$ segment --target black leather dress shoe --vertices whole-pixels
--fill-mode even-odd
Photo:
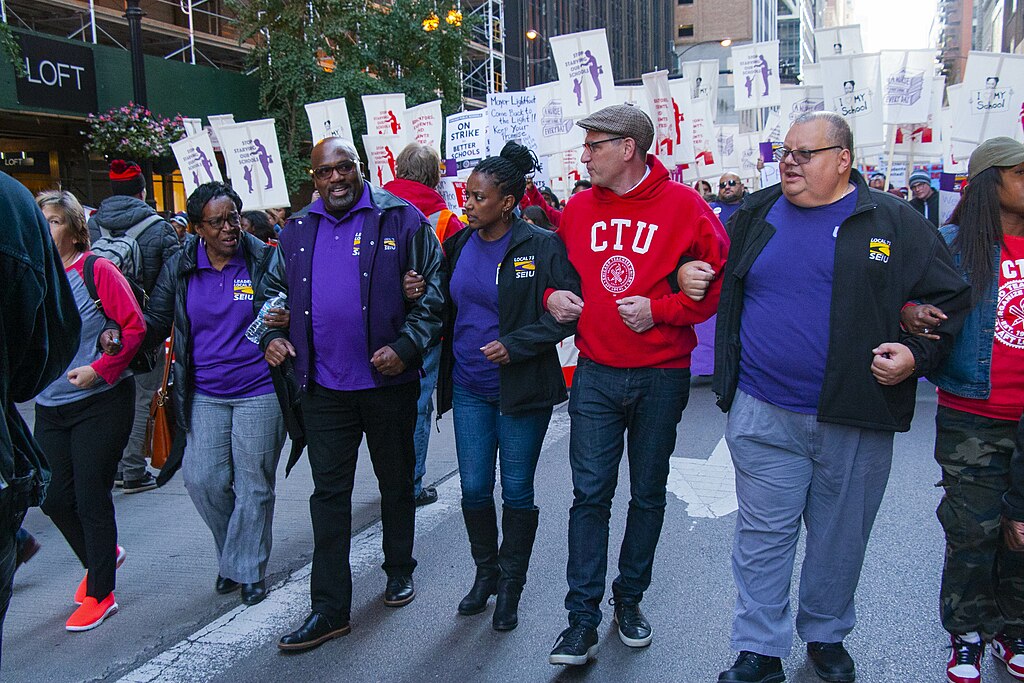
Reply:
[[[842,642],[835,643],[807,642],[807,651],[816,674],[822,679],[831,683],[852,683],[855,679],[855,664]]]
[[[407,575],[405,576],[397,576],[388,578],[384,595],[384,605],[391,607],[400,607],[408,604],[415,598],[415,590],[412,576]]]
[[[777,657],[770,657],[747,651],[742,651],[731,668],[719,674],[718,683],[782,683],[785,679],[781,659]]]
[[[334,625],[325,615],[314,611],[307,618],[303,625],[297,630],[282,637],[278,645],[281,650],[292,651],[301,651],[315,648],[329,640],[350,634],[351,629],[349,623],[338,626]]]
[[[230,579],[218,575],[215,584],[215,589],[218,594],[228,594],[239,588],[240,584]]]
[[[241,589],[241,602],[247,605],[254,605],[263,601],[268,593],[266,586],[265,579],[258,582],[250,584],[242,584]]]

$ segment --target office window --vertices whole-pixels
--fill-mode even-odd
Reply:
[[[679,38],[692,37],[694,36],[694,26],[691,24],[687,24],[685,25],[679,25],[678,27],[677,34]]]
[[[678,0],[678,5],[682,6],[683,5],[690,5],[694,4],[694,0]]]

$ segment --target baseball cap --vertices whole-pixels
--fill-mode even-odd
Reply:
[[[973,180],[978,174],[992,167],[1012,167],[1024,162],[1024,144],[1008,137],[1003,136],[991,138],[985,141],[971,154],[968,166],[968,179]]]
[[[916,184],[923,183],[931,185],[931,177],[927,172],[921,171],[916,171],[909,177],[908,186],[912,187]]]
[[[624,104],[606,107],[577,122],[577,125],[586,130],[604,132],[617,136],[628,137],[635,140],[638,148],[645,153],[650,149],[654,139],[654,127],[649,117],[641,110],[631,105]]]

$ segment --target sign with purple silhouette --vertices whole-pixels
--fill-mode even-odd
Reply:
[[[882,112],[883,122],[889,124],[907,124],[926,120],[929,114],[932,97],[933,78],[936,71],[936,51],[931,49],[920,50],[885,50],[881,52],[880,61],[882,92]]]
[[[223,152],[219,136],[219,131],[221,127],[235,123],[233,114],[223,114],[221,115],[209,115],[208,117],[210,135],[214,150]],[[225,164],[225,171],[226,177],[231,178],[231,169]]]
[[[222,126],[219,132],[222,148],[232,180],[232,186],[242,199],[244,210],[254,210],[286,206],[290,205],[275,127],[273,118]]]
[[[504,92],[487,94],[487,155],[497,156],[508,141],[515,141],[536,152],[539,145],[539,116],[536,94],[531,92]]]
[[[396,159],[406,143],[404,136],[396,135],[368,135],[363,136],[363,143],[368,162],[368,168],[371,184],[380,187],[396,179]]]
[[[324,139],[334,137],[354,142],[346,100],[343,97],[325,101],[310,103],[304,105],[311,129],[313,143],[317,144]]]
[[[781,84],[779,74],[779,41],[768,41],[760,43],[749,44],[732,47],[732,56],[734,76],[735,110],[738,111],[779,106]]]
[[[177,161],[185,187],[186,196],[190,195],[199,185],[214,181],[223,182],[222,176],[215,155],[209,133],[205,131],[183,139],[171,144],[171,148]]]
[[[838,112],[846,118],[853,132],[856,147],[860,149],[885,143],[882,121],[882,97],[880,73],[880,56],[876,53],[847,56],[829,56],[822,59],[822,78],[826,109]]]
[[[404,123],[406,105],[404,93],[392,93],[394,94],[363,95],[362,99],[367,125],[367,135],[401,135],[404,139],[408,136]]]
[[[863,53],[860,25],[848,25],[844,26],[819,29],[813,31],[816,53],[818,61],[827,56],[852,55]]]
[[[1024,109],[1024,55],[977,52],[969,53],[963,80],[963,85],[956,102],[950,97],[949,101],[954,113],[953,140],[978,144],[991,137],[1004,136],[1022,140],[1022,113]]]
[[[617,102],[614,93],[614,81],[605,28],[569,34],[550,38],[551,49],[559,77],[563,106],[567,116],[574,119],[581,118]]]
[[[446,120],[446,132],[445,159],[455,167],[456,176],[467,177],[475,166],[486,157],[487,143],[486,134],[487,110],[472,110],[448,116]]]
[[[672,101],[672,121],[671,134],[673,138],[674,165],[687,164],[692,165],[696,157],[694,146],[692,83],[689,78],[668,79],[668,86]]]
[[[527,88],[526,92],[536,96],[539,117],[538,128],[538,146],[535,150],[539,157],[546,157],[568,152],[580,155],[586,132],[574,124],[573,120],[566,115],[561,98],[561,93],[558,82],[551,82]]]
[[[432,148],[440,155],[441,149],[443,119],[440,99],[405,109],[405,126],[408,132],[408,141],[414,141]]]

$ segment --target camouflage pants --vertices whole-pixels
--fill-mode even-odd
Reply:
[[[936,512],[947,538],[940,597],[941,624],[948,632],[956,634],[977,631],[987,640],[1001,631],[1012,637],[1024,637],[1024,553],[1010,552],[1004,548],[1000,527],[1002,496],[1010,485],[1010,462],[1018,423],[983,417],[939,406],[936,418],[935,458],[944,471],[940,484],[945,492]]]

